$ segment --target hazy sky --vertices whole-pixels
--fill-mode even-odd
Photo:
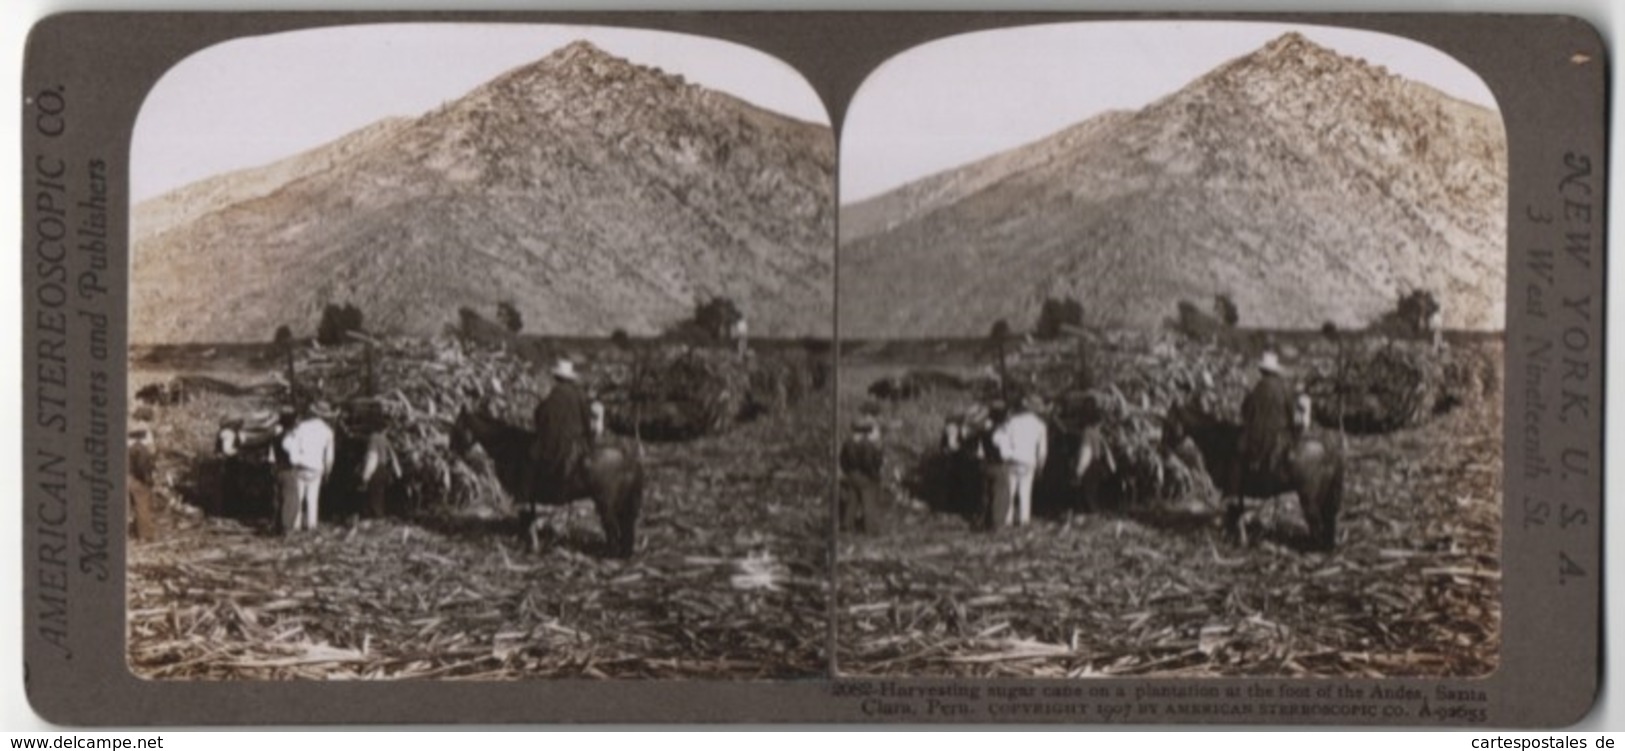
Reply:
[[[1108,109],[1136,109],[1178,89],[1226,61],[1253,51],[1280,35],[1295,30],[1321,46],[1383,66],[1391,72],[1425,83],[1453,96],[1494,109],[1494,98],[1479,78],[1459,62],[1429,46],[1389,35],[1324,27],[1243,22],[1083,22],[972,33],[916,47],[885,62],[860,88],[841,127],[841,202],[858,201],[910,181],[1036,140]]]
[[[170,69],[149,94],[133,130],[131,180],[133,198],[140,201],[213,174],[265,164],[327,142],[387,116],[416,116],[454,99],[506,71],[531,62],[576,39],[584,39],[617,56],[682,75],[688,80],[801,119],[828,125],[828,115],[810,85],[793,68],[755,49],[715,39],[671,33],[586,26],[499,24],[395,24],[324,28],[232,40],[197,52]]]

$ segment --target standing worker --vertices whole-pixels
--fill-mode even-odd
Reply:
[[[370,415],[363,420],[361,425],[367,436],[360,478],[362,489],[366,499],[366,513],[369,518],[379,519],[387,515],[389,493],[394,483],[401,475],[399,462],[386,433],[387,422],[381,410],[375,415]]]
[[[331,474],[334,462],[335,436],[327,421],[335,414],[324,401],[316,401],[282,438],[279,444],[279,473],[281,506],[279,517],[279,531],[284,534],[297,530],[315,530],[318,526],[320,490]]]
[[[1019,406],[1008,420],[995,430],[993,440],[1009,474],[1009,499],[1006,503],[1004,525],[1027,526],[1031,521],[1032,490],[1035,478],[1042,470],[1047,459],[1048,437],[1045,422],[1036,414],[1044,406],[1037,395],[1028,395],[1019,402]]]
[[[840,483],[839,502],[839,524],[841,530],[863,533],[876,533],[880,531],[880,506],[883,489],[884,452],[882,447],[879,421],[865,414],[854,421],[852,434],[841,446],[839,454]]]
[[[155,472],[155,451],[151,428],[143,422],[131,423],[127,441],[128,476],[127,481],[128,497],[132,526],[131,533],[134,540],[149,541],[157,538],[152,497],[152,490]]]
[[[748,325],[742,313],[732,326],[731,337],[736,340],[737,354],[738,358],[744,359],[748,350]]]
[[[1005,454],[1009,447],[1002,444],[999,433],[1008,418],[1007,408],[1004,401],[995,399],[984,409],[978,412],[977,445],[973,452],[982,460],[982,521],[985,528],[993,532],[1010,525],[1013,519],[1012,502],[1014,496],[1015,478]]]

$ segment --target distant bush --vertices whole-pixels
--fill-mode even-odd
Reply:
[[[716,296],[696,302],[694,313],[691,317],[675,324],[665,331],[666,338],[692,343],[719,342],[728,340],[736,323],[744,319],[744,315],[735,302],[726,297]]]
[[[1214,297],[1214,313],[1216,318],[1227,326],[1234,328],[1239,322],[1239,312],[1235,303],[1228,295],[1221,294]]]
[[[288,325],[284,324],[277,328],[274,335],[273,342],[275,345],[282,346],[292,343],[294,338],[291,329]]]
[[[1056,339],[1062,334],[1067,326],[1080,327],[1083,322],[1083,307],[1079,301],[1070,299],[1049,298],[1043,302],[1034,335],[1040,339]]]
[[[505,348],[512,342],[512,332],[501,324],[486,318],[474,309],[465,306],[458,309],[457,335],[466,342],[492,348]]]
[[[1210,343],[1229,342],[1235,330],[1213,314],[1203,310],[1195,304],[1182,299],[1177,305],[1177,317],[1168,324],[1173,329],[1194,340]]]
[[[324,309],[317,331],[317,341],[324,346],[333,346],[342,344],[348,341],[348,334],[352,332],[362,332],[364,321],[362,312],[352,304],[339,305],[328,304]]]
[[[1409,337],[1421,337],[1431,333],[1433,317],[1441,311],[1441,307],[1436,298],[1431,292],[1424,290],[1412,290],[1401,294],[1394,308],[1381,316],[1369,326],[1372,331],[1392,336]]]
[[[516,307],[510,301],[497,304],[497,321],[510,332],[517,333],[523,329],[523,319]]]

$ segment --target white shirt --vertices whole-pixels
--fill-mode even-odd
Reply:
[[[331,428],[320,418],[311,418],[303,421],[285,434],[282,439],[282,447],[289,457],[291,464],[296,467],[319,470],[325,476],[331,472],[334,460],[334,434]]]
[[[1002,458],[1007,461],[1037,470],[1042,468],[1047,455],[1047,428],[1042,420],[1030,412],[1022,412],[1010,418],[994,432],[992,439]]]

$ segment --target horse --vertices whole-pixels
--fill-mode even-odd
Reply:
[[[1311,546],[1328,552],[1335,547],[1337,518],[1344,490],[1344,458],[1325,442],[1304,432],[1299,432],[1288,454],[1286,465],[1279,474],[1267,474],[1245,470],[1238,472],[1241,425],[1214,417],[1194,397],[1188,404],[1173,404],[1165,415],[1162,427],[1164,448],[1173,450],[1189,439],[1196,445],[1208,474],[1226,499],[1224,524],[1227,531],[1244,537],[1240,523],[1247,498],[1269,499],[1288,492],[1296,495],[1307,527]],[[1239,487],[1230,487],[1235,477],[1239,477]]]
[[[568,492],[559,495],[566,503],[585,498],[592,499],[604,534],[609,555],[626,559],[634,553],[636,520],[640,508],[645,481],[642,465],[635,454],[618,445],[594,442],[583,451],[569,473]],[[465,456],[475,443],[481,446],[494,465],[499,482],[529,518],[525,525],[532,551],[540,548],[538,503],[534,488],[532,498],[524,498],[527,472],[532,464],[531,453],[537,439],[533,431],[508,424],[482,410],[471,410],[465,407],[458,415],[451,434],[451,450]]]

